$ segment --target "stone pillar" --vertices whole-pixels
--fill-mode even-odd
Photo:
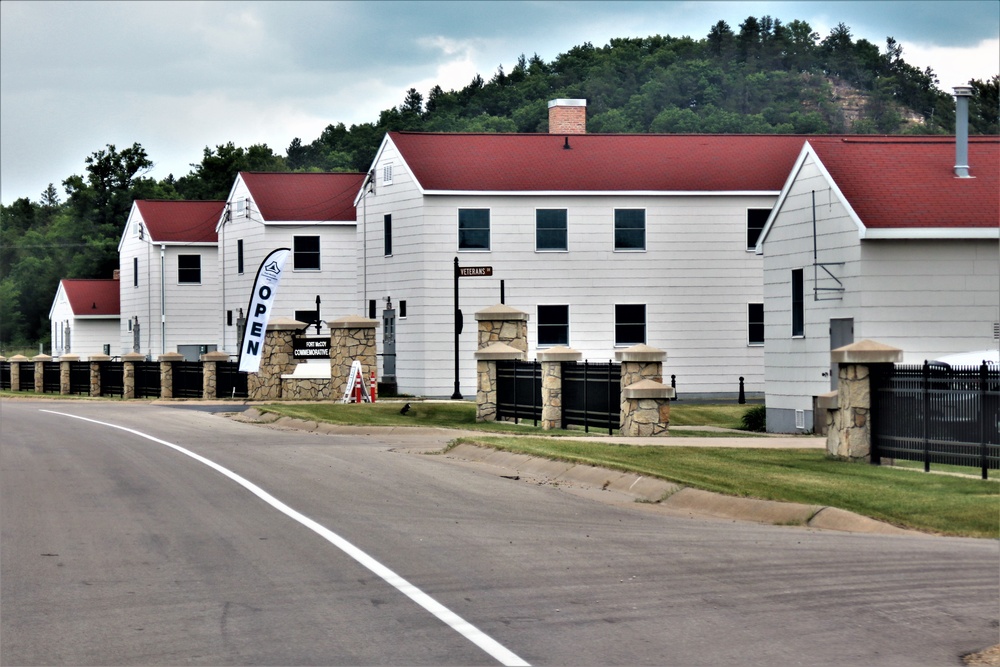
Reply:
[[[338,400],[342,398],[350,379],[350,370],[354,360],[360,361],[362,372],[362,380],[367,383],[372,372],[377,372],[376,330],[379,324],[377,320],[356,316],[348,316],[327,323],[331,331],[330,372],[330,400]]]
[[[10,364],[11,382],[11,391],[20,391],[20,371],[21,363],[29,360],[25,355],[15,355],[8,360]]]
[[[617,352],[616,357],[621,363],[621,406],[620,419],[622,435],[633,436],[649,436],[668,435],[670,400],[675,394],[673,388],[662,383],[663,363],[667,356],[665,351],[643,344],[639,344]]]
[[[527,354],[527,330],[528,314],[503,304],[498,304],[477,312],[474,316],[478,323],[478,349],[482,350],[495,343],[502,343]]]
[[[282,398],[282,374],[291,373],[297,364],[293,352],[293,338],[296,333],[306,327],[306,323],[285,317],[277,317],[271,319],[268,325],[263,345],[260,366],[257,372],[248,374],[248,397],[253,400],[276,400]]]
[[[185,357],[181,354],[176,352],[169,352],[159,355],[157,359],[160,365],[160,398],[165,399],[173,399],[173,366],[175,362],[183,361]]]
[[[496,380],[498,360],[524,360],[525,352],[500,342],[496,342],[474,353],[477,364],[477,413],[476,418],[477,422],[496,422],[497,400]]]
[[[855,461],[870,461],[871,451],[871,397],[870,380],[872,366],[895,363],[902,361],[902,350],[870,340],[862,341],[831,351],[831,362],[838,365],[838,389],[836,397],[826,396],[824,402],[828,407],[827,422],[828,426],[827,443],[828,454],[838,458]]]
[[[202,363],[203,381],[203,398],[209,400],[218,398],[217,393],[217,364],[220,362],[225,362],[229,360],[229,354],[223,351],[214,351],[199,356]]]
[[[561,429],[562,425],[562,384],[561,371],[563,362],[578,362],[582,357],[581,353],[568,347],[556,347],[537,352],[537,358],[541,365],[542,385],[541,389],[542,403],[542,410],[541,423],[543,430]]]
[[[80,356],[75,354],[65,354],[60,356],[60,394],[67,395],[71,393],[70,368],[70,363],[80,361]]]
[[[53,360],[52,356],[41,354],[32,358],[35,367],[34,386],[35,393],[44,393],[44,364]]]
[[[134,399],[136,395],[136,379],[135,364],[146,360],[145,355],[140,353],[128,353],[123,356],[123,399]]]
[[[95,397],[101,396],[102,389],[101,386],[101,364],[111,360],[110,356],[101,354],[97,355],[95,354],[88,357],[90,364],[90,396]]]

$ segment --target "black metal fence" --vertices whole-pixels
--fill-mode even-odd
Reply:
[[[615,363],[563,362],[562,367],[562,427],[581,426],[588,432],[590,427],[608,429],[609,434],[620,427],[621,393],[621,365]]]
[[[100,378],[101,396],[124,396],[124,362],[112,362],[105,362],[100,364]]]
[[[238,364],[234,362],[218,362],[216,366],[216,394],[218,398],[248,398],[248,373],[238,371]]]
[[[43,393],[60,393],[61,389],[61,364],[57,361],[51,361],[42,363],[43,375]]]
[[[0,362],[0,390],[11,390],[11,372],[10,368],[11,364],[7,361]]]
[[[161,389],[160,363],[151,361],[143,361],[134,363],[135,375],[135,398],[159,398]]]
[[[178,398],[201,398],[203,394],[203,371],[201,362],[181,361],[173,363],[173,397]]]
[[[16,390],[23,391],[34,391],[35,387],[34,381],[35,379],[35,362],[16,362],[20,364],[19,373],[19,386]]]
[[[535,425],[541,417],[542,408],[541,385],[541,363],[512,360],[502,360],[497,362],[497,419],[514,419],[515,423],[520,419],[532,419]]]
[[[90,362],[73,361],[69,363],[69,380],[70,384],[69,388],[70,394],[79,394],[88,395],[90,392]]]
[[[922,365],[873,365],[871,380],[872,404],[872,463],[879,463],[883,459],[896,459],[923,462],[925,471],[929,471],[932,463],[980,468],[984,479],[988,476],[988,470],[1000,469],[1000,369],[983,364],[978,367],[957,367],[926,362]]]

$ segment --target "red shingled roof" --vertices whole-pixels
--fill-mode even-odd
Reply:
[[[241,172],[240,175],[251,194],[251,200],[266,221],[356,221],[356,209],[353,203],[365,177],[364,173],[275,173]]]
[[[136,203],[150,237],[154,242],[213,243],[218,241],[215,228],[224,209],[225,201],[182,201],[160,200],[137,200]]]
[[[969,137],[969,172],[976,178],[956,178],[954,172],[956,154],[954,137],[855,137],[809,137],[808,141],[864,225],[869,228],[971,228],[1000,226],[1000,137]]]
[[[726,192],[741,191],[780,191],[804,143],[806,137],[782,135],[629,135],[595,134],[565,136],[556,134],[453,134],[392,132],[388,133],[422,188],[433,191],[659,191]]]
[[[120,314],[120,284],[119,280],[81,279],[62,279],[61,284],[69,302],[73,313],[77,316],[116,316]]]

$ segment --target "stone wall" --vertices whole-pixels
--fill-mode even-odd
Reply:
[[[248,397],[252,400],[278,400],[282,398],[283,389],[281,375],[291,373],[298,362],[294,359],[293,346],[293,336],[307,325],[291,318],[278,317],[271,320],[268,325],[263,344],[259,371],[248,374]]]
[[[329,395],[330,399],[341,399],[350,382],[350,370],[355,360],[360,362],[362,370],[362,381],[368,385],[371,374],[377,372],[376,329],[379,321],[358,316],[350,316],[327,323],[331,330],[330,382]]]

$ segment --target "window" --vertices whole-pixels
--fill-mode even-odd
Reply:
[[[399,303],[399,318],[404,320],[407,316],[407,304],[406,300],[400,300]]]
[[[763,345],[765,341],[764,336],[764,308],[763,303],[749,303],[747,313],[748,339],[748,345],[753,346]]]
[[[536,209],[536,250],[567,250],[567,209]]]
[[[760,235],[772,209],[747,209],[747,250],[754,250]]]
[[[538,305],[537,341],[539,346],[569,345],[569,305]]]
[[[384,217],[384,256],[392,256],[392,218],[391,214],[386,214]]]
[[[383,185],[391,185],[393,182],[393,167],[391,164],[383,165]]]
[[[645,209],[615,209],[614,214],[614,250],[645,250]]]
[[[244,249],[243,240],[239,239],[237,242],[237,255],[238,273],[243,275],[244,271]]]
[[[646,337],[646,304],[615,304],[615,346],[628,346],[645,343]]]
[[[137,256],[133,260],[133,286],[138,288],[139,284],[139,261]]]
[[[803,269],[793,269],[791,273],[791,335],[794,337],[800,337],[804,336],[804,294]]]
[[[459,250],[490,250],[490,209],[459,209]]]
[[[178,255],[178,284],[201,284],[201,259],[200,255]]]
[[[295,236],[293,239],[293,260],[294,270],[320,270],[321,266],[320,261],[320,236]]]
[[[232,217],[245,217],[247,208],[246,206],[247,202],[245,198],[241,198],[234,201],[232,205]]]
[[[372,299],[368,303],[368,315],[369,319],[376,319],[376,310],[377,304],[376,300]]]

